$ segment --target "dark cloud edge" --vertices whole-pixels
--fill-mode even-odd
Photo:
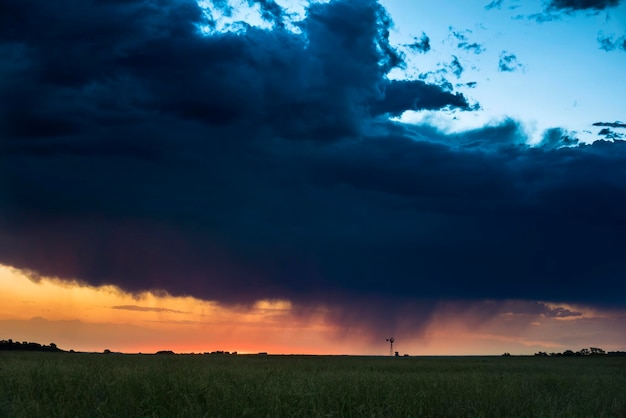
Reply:
[[[620,5],[621,0],[551,0],[545,3],[544,10],[540,12],[526,15],[516,15],[512,19],[521,20],[531,20],[539,23],[543,23],[560,20],[565,16],[572,15],[582,12],[587,12],[596,14],[602,11],[611,9]]]

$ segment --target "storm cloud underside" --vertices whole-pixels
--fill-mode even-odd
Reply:
[[[515,120],[459,134],[444,134],[433,127],[407,125],[389,120],[405,110],[471,108],[466,98],[437,85],[415,80],[387,80],[386,73],[403,62],[387,39],[390,21],[377,1],[336,1],[311,4],[297,34],[284,28],[285,13],[272,2],[263,2],[263,17],[275,24],[270,30],[246,27],[237,32],[202,34],[198,27],[212,24],[194,1],[68,1],[62,14],[48,1],[4,0],[0,10],[0,262],[44,275],[78,279],[91,284],[115,284],[127,290],[159,289],[226,303],[249,303],[263,298],[291,300],[296,306],[326,305],[334,309],[339,321],[375,321],[383,309],[422,303],[414,312],[425,315],[436,300],[528,299],[565,301],[598,306],[624,307],[626,258],[626,144],[619,140],[575,145],[554,134],[544,145],[530,147]]]

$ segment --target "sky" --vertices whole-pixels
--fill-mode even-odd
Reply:
[[[60,348],[90,351],[152,352],[166,348],[179,352],[226,351],[325,354],[388,354],[387,338],[394,336],[396,351],[413,355],[529,354],[595,346],[609,351],[626,349],[626,106],[626,4],[623,0],[469,1],[332,0],[327,2],[255,0],[64,0],[61,4],[38,0],[0,0],[0,338],[58,344]]]

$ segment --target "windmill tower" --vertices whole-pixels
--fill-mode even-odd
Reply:
[[[392,356],[393,356],[393,345],[394,341],[395,341],[393,337],[391,337],[385,340],[390,343],[390,350],[389,355]]]

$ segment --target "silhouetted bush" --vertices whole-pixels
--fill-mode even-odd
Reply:
[[[32,342],[23,341],[22,343],[18,342],[15,342],[11,339],[7,340],[0,340],[0,351],[33,351],[56,352],[64,352],[57,347],[55,343],[50,343],[50,345],[42,345],[38,343]]]

